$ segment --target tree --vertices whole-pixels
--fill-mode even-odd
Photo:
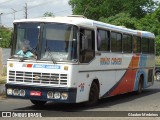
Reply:
[[[160,55],[160,3],[158,7],[158,2],[156,2],[152,0],[70,0],[69,3],[72,6],[73,14],[81,14],[91,19],[97,20],[108,23],[121,26],[126,26],[127,28],[143,30],[144,31],[149,31],[155,34],[156,36],[156,50],[157,55]]]
[[[1,37],[0,43],[0,47],[5,48],[9,48],[10,47],[10,43],[11,39],[12,30],[3,26],[0,28],[0,39]]]
[[[85,16],[88,18],[96,20],[99,20],[100,17],[108,18],[109,17],[117,15],[115,14],[124,13],[128,13],[132,16],[131,17],[139,18],[137,19],[143,18],[146,14],[150,13],[154,12],[153,11],[156,7],[157,3],[152,0],[70,0],[69,3],[72,6],[73,14],[80,14]]]
[[[160,55],[160,4],[159,7],[152,13],[147,15],[143,18],[138,21],[140,22],[137,22],[136,28],[141,30],[148,31],[149,31],[155,34],[156,36],[156,40],[155,38],[156,44],[156,55]]]
[[[128,28],[136,29],[137,19],[136,18],[132,18],[130,14],[128,13],[120,13],[118,14],[114,15],[116,16],[112,16],[107,18],[101,17],[99,20],[103,22],[113,24],[119,26],[124,26]]]
[[[43,17],[54,17],[54,14],[51,12],[45,12],[43,15]]]

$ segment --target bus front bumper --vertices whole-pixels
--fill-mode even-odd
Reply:
[[[5,85],[6,89],[6,93],[7,97],[16,98],[26,99],[35,100],[46,101],[50,101],[66,103],[76,103],[77,88],[58,87],[42,86],[26,85],[14,84],[8,83]]]

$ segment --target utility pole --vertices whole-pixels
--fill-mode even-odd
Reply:
[[[0,31],[1,29],[0,34],[0,41],[2,38],[2,34],[1,33],[2,29],[2,25],[1,16],[3,13],[0,13]]]
[[[11,8],[13,11],[14,17],[14,21],[15,19],[15,14],[17,11],[15,9]]]
[[[28,15],[28,10],[27,3],[25,3],[24,11],[25,17],[26,20]]]
[[[0,13],[0,27],[2,27],[1,15],[4,13]]]
[[[2,26],[1,15],[4,13],[0,13],[0,76],[2,76],[3,71],[2,58],[2,50],[1,46],[2,40]]]

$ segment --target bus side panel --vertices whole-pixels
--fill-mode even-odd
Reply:
[[[154,81],[153,77],[154,73],[153,74],[154,70],[154,54],[153,56],[151,55],[143,55],[145,54],[141,55],[139,64],[139,68],[140,68],[137,73],[136,78],[134,89],[133,91],[139,90],[138,89],[138,87],[140,75],[143,75],[144,80],[143,83],[143,87],[146,88],[152,85],[153,83],[153,79]]]
[[[122,77],[117,83],[118,84],[114,84],[116,85],[110,89],[110,94],[109,92],[108,96],[113,96],[119,94],[125,93],[133,91],[134,86],[136,78],[137,69],[135,68],[138,68],[139,60],[139,56],[133,56],[131,61],[128,67],[128,71],[127,69],[126,71]],[[125,85],[126,89],[125,90],[121,90],[122,86],[123,88]]]

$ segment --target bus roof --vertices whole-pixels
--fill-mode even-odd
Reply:
[[[153,33],[145,31],[137,30],[129,29],[122,26],[111,25],[111,24],[101,22],[92,20],[90,19],[88,19],[83,16],[69,16],[67,17],[46,17],[38,18],[30,19],[26,19],[14,20],[14,22],[12,23],[26,22],[54,22],[62,23],[71,24],[79,26],[93,27],[98,28],[106,29],[119,32],[131,34],[144,37],[155,38],[155,35]]]

